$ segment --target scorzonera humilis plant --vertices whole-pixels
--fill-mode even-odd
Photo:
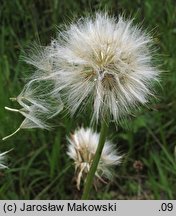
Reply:
[[[49,129],[48,120],[56,115],[65,108],[69,110],[73,118],[76,111],[84,112],[89,105],[92,109],[92,121],[102,125],[100,135],[96,135],[96,149],[94,149],[91,163],[76,165],[79,170],[77,178],[77,187],[79,188],[81,177],[86,174],[86,181],[82,198],[87,200],[94,176],[99,174],[98,172],[103,154],[103,150],[104,144],[106,150],[106,136],[109,122],[113,120],[118,124],[119,120],[128,114],[135,108],[141,104],[145,104],[149,101],[150,97],[154,95],[153,88],[154,81],[158,81],[159,70],[153,65],[152,48],[152,37],[138,26],[133,24],[131,20],[126,19],[120,15],[118,19],[102,13],[98,13],[93,17],[80,18],[78,22],[69,26],[64,30],[58,34],[58,38],[52,41],[50,45],[46,47],[38,49],[36,53],[26,58],[26,62],[34,66],[36,69],[30,80],[25,86],[23,90],[15,100],[23,107],[19,110],[6,107],[9,110],[21,113],[25,118],[16,132],[23,128],[32,128],[36,127]],[[69,140],[72,147],[69,147],[68,154],[76,161],[76,157],[80,157],[80,152],[75,150],[75,138]],[[95,134],[92,131],[86,132],[82,129],[82,141],[85,141],[88,134],[94,138]],[[80,138],[77,130],[75,137]],[[90,138],[91,147],[94,139]],[[119,162],[116,157],[115,165]],[[11,137],[14,133],[4,138]]]

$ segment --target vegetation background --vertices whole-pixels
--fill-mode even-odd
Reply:
[[[57,33],[57,29],[83,15],[91,14],[98,10],[105,10],[116,16],[120,13],[124,13],[126,17],[135,17],[134,23],[142,23],[143,27],[154,33],[154,39],[160,56],[161,64],[160,68],[163,72],[161,84],[162,87],[158,87],[157,97],[160,99],[152,103],[149,109],[142,108],[136,117],[131,119],[128,123],[130,129],[119,127],[117,131],[113,124],[110,126],[109,137],[114,143],[118,145],[120,152],[127,154],[121,166],[117,167],[114,172],[115,176],[114,181],[107,183],[107,186],[97,181],[97,193],[94,189],[91,194],[91,199],[176,199],[176,2],[173,0],[136,0],[132,1],[124,0],[50,0],[0,0],[0,138],[4,137],[17,128],[23,119],[21,115],[9,112],[4,109],[4,106],[14,107],[18,108],[18,104],[9,100],[10,97],[14,97],[18,95],[22,89],[26,81],[26,77],[32,72],[33,68],[25,64],[21,59],[24,51],[35,41],[44,45],[49,44],[52,38],[56,37]],[[74,169],[72,162],[68,158],[66,154],[67,147],[66,140],[66,136],[77,127],[83,124],[88,125],[89,120],[88,116],[83,115],[72,119],[62,113],[52,121],[57,126],[51,131],[46,131],[38,129],[28,130],[22,130],[13,137],[4,142],[0,140],[0,152],[14,148],[8,155],[7,163],[10,169],[0,170],[0,199],[80,199],[82,191],[77,191],[75,186]]]

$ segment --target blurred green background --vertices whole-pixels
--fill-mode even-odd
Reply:
[[[161,84],[158,88],[157,95],[158,100],[151,104],[149,109],[143,108],[134,119],[129,120],[130,129],[126,129],[119,127],[117,131],[114,124],[111,125],[108,138],[112,140],[118,147],[120,151],[126,155],[122,165],[116,168],[114,181],[110,182],[106,185],[98,183],[98,191],[93,190],[91,194],[91,199],[176,199],[176,2],[173,0],[136,0],[132,1],[126,0],[59,0],[1,0],[0,7],[0,138],[4,137],[16,129],[24,118],[19,114],[9,112],[4,109],[4,106],[18,108],[18,104],[9,100],[9,97],[14,97],[18,95],[22,89],[26,81],[26,77],[32,72],[33,68],[25,64],[21,59],[24,51],[34,42],[40,43],[46,46],[57,34],[57,29],[83,15],[91,14],[99,10],[106,10],[110,14],[117,15],[123,13],[127,16],[135,17],[134,23],[142,23],[143,27],[154,33],[154,39],[157,48],[161,64],[160,69],[163,71]],[[46,131],[38,129],[28,130],[22,130],[13,137],[4,142],[0,140],[0,151],[2,152],[13,148],[8,154],[7,163],[10,169],[0,170],[0,199],[80,199],[82,192],[76,190],[74,175],[74,168],[72,162],[68,158],[66,154],[67,147],[66,142],[66,136],[83,122],[86,127],[90,119],[83,115],[75,119],[71,119],[63,114],[60,115],[52,121],[57,126],[51,131]],[[139,172],[137,167],[143,168]]]

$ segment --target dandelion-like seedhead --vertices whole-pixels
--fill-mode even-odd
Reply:
[[[1,153],[0,154],[0,169],[8,168],[6,167],[8,166],[4,165],[4,161],[6,156],[5,156],[7,152],[8,154],[8,151],[5,152]]]
[[[122,16],[118,19],[110,17],[106,14],[96,14],[95,18],[84,18],[80,20],[75,24],[70,25],[67,30],[61,33],[56,41],[55,52],[53,55],[54,68],[58,73],[55,80],[55,94],[59,93],[63,94],[63,99],[67,104],[73,114],[81,107],[86,106],[88,102],[92,103],[93,115],[93,119],[98,120],[103,117],[105,112],[109,112],[116,122],[122,116],[133,108],[140,104],[146,104],[148,97],[152,95],[152,83],[157,80],[158,75],[158,71],[152,64],[152,59],[150,50],[152,42],[152,38],[138,27],[132,24],[132,20],[125,20]]]
[[[75,114],[77,111],[81,111],[89,105],[92,107],[92,120],[98,121],[104,117],[105,113],[109,114],[113,120],[117,122],[122,117],[140,104],[146,104],[150,96],[153,95],[152,86],[153,82],[158,80],[159,71],[153,64],[151,52],[152,42],[152,38],[138,26],[133,24],[131,20],[125,19],[121,16],[117,19],[101,13],[97,13],[95,17],[81,18],[78,22],[67,27],[65,31],[59,32],[58,38],[52,41],[49,46],[36,49],[35,53],[26,58],[26,62],[34,66],[36,70],[17,100],[24,109],[21,113],[27,118],[23,121],[24,128],[38,127],[43,128],[48,128],[47,120],[54,116],[62,110],[64,106],[68,108],[71,114]],[[54,98],[57,102],[53,105],[48,98]],[[42,90],[37,93],[41,85]],[[39,84],[45,82],[45,86]]]
[[[68,138],[69,143],[68,150],[67,154],[68,154],[70,158],[74,160],[76,177],[77,184],[77,188],[80,189],[80,185],[81,179],[85,179],[89,171],[98,146],[99,138],[100,134],[93,132],[90,128],[84,129],[85,128],[81,128],[77,130]],[[95,174],[97,178],[98,178],[103,181],[102,177],[106,177],[107,179],[111,179],[112,177],[112,166],[117,165],[120,163],[122,156],[119,156],[115,150],[111,142],[110,141],[106,141],[104,146],[98,166]]]

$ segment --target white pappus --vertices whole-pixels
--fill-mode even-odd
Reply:
[[[89,172],[91,166],[98,146],[99,138],[100,135],[89,128],[83,129],[85,128],[81,128],[77,130],[68,138],[68,140],[69,144],[67,153],[70,158],[74,161],[75,167],[76,180],[77,184],[77,188],[80,189],[80,185],[81,179],[85,180],[88,172]],[[117,152],[114,148],[113,144],[109,141],[106,141],[104,146],[98,166],[95,175],[99,179],[104,182],[103,177],[108,178],[106,179],[112,180],[113,173],[111,168],[116,165],[120,164],[122,157]]]

